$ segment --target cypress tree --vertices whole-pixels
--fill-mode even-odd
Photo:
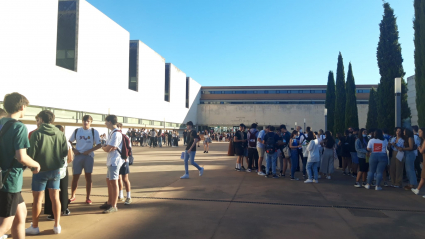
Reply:
[[[325,108],[327,108],[327,122],[328,130],[333,131],[334,129],[334,125],[335,105],[335,86],[334,73],[331,71],[329,71],[328,78],[326,94]]]
[[[347,73],[346,90],[346,95],[345,116],[345,128],[351,127],[355,128],[359,128],[358,115],[356,92],[355,79],[354,79],[352,67],[351,63],[349,63],[349,68]]]
[[[401,53],[401,47],[398,41],[399,37],[398,29],[395,16],[394,15],[394,11],[386,1],[383,5],[384,9],[383,19],[379,25],[380,29],[380,35],[377,50],[377,58],[379,70],[381,76],[380,81],[380,85],[378,88],[378,123],[380,128],[394,129],[395,125],[395,110],[394,87],[394,80],[398,77],[404,77],[405,73],[402,64],[403,61]],[[402,81],[402,119],[410,118],[410,110],[407,101],[407,87],[403,78]]]
[[[378,128],[378,124],[377,105],[377,92],[376,92],[373,87],[370,92],[369,99],[369,105],[367,117],[366,129],[374,129]]]
[[[345,79],[345,75],[342,55],[340,51],[338,58],[336,78],[335,104],[334,119],[334,131],[333,131],[335,135],[338,133],[343,133],[345,129],[345,110],[346,100]]]
[[[421,127],[425,127],[425,94],[419,92],[425,92],[425,29],[425,2],[420,0],[415,0],[414,3],[415,14],[414,25],[414,29],[415,31],[414,36],[415,54],[414,52],[415,62],[415,76],[416,98],[416,103],[418,115],[418,123]]]

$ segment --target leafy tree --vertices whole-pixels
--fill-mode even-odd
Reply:
[[[345,129],[345,110],[346,100],[345,79],[345,75],[342,55],[340,51],[338,58],[336,77],[336,83],[335,100],[334,123],[334,132],[335,136],[338,133],[343,133]]]
[[[402,64],[403,61],[401,53],[401,47],[398,41],[399,37],[398,29],[395,16],[394,15],[394,11],[386,1],[383,5],[384,9],[383,19],[379,25],[380,29],[380,35],[377,50],[377,58],[379,70],[381,76],[380,81],[380,85],[378,88],[378,98],[377,102],[378,114],[378,122],[379,128],[393,129],[395,125],[395,111],[394,88],[394,80],[398,77],[404,77],[405,73]],[[402,81],[402,115],[402,119],[410,118],[410,109],[407,102],[407,87],[403,78]]]
[[[327,122],[328,130],[333,131],[334,129],[334,125],[335,105],[335,86],[334,73],[331,71],[329,71],[328,78],[326,94],[325,108],[327,108]]]
[[[415,33],[414,33],[415,55],[414,53],[415,61],[415,73],[416,101],[418,116],[418,123],[421,127],[425,127],[425,94],[422,92],[425,92],[425,2],[421,0],[414,0],[414,6],[415,12],[414,27]]]
[[[349,63],[349,68],[347,73],[346,90],[346,95],[345,116],[345,128],[352,127],[357,128],[359,127],[358,116],[357,102],[356,95],[356,90],[355,81],[354,77],[351,63]]]
[[[377,93],[373,87],[370,92],[369,99],[369,105],[367,117],[366,129],[374,129],[378,128],[378,123],[377,104]]]

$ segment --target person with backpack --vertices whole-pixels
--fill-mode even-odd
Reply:
[[[366,159],[369,153],[367,150],[367,145],[369,140],[367,137],[367,130],[363,129],[361,129],[358,134],[357,141],[356,139],[355,145],[359,162],[359,170],[354,187],[359,188],[365,185],[366,185],[366,176],[368,172],[369,168],[369,164]],[[361,185],[359,181],[362,179],[363,183]]]
[[[119,188],[118,184],[119,174],[120,169],[124,161],[123,162],[122,156],[119,151],[123,149],[123,138],[122,133],[118,130],[117,123],[117,116],[113,115],[108,115],[105,119],[105,124],[107,128],[111,131],[107,140],[106,145],[102,146],[103,151],[107,153],[107,160],[106,164],[107,168],[107,173],[106,180],[108,188],[108,201],[104,205],[100,206],[100,209],[104,209],[103,213],[112,213],[118,211],[117,204],[119,193]]]
[[[195,159],[196,149],[196,145],[199,140],[200,140],[198,135],[196,131],[194,130],[193,129],[193,123],[194,122],[190,121],[186,123],[186,124],[188,136],[186,149],[184,153],[185,173],[184,175],[179,178],[184,179],[188,179],[189,177],[188,162],[190,159],[191,164],[199,170],[199,176],[203,176],[204,168],[199,166],[194,160]]]
[[[84,168],[86,183],[86,204],[92,205],[90,197],[92,186],[92,175],[94,163],[94,151],[101,148],[101,143],[99,133],[96,129],[90,127],[92,122],[93,122],[93,118],[89,115],[85,115],[82,120],[83,127],[76,129],[73,133],[69,139],[69,141],[71,144],[76,141],[75,149],[73,146],[74,159],[72,168],[73,174],[72,182],[71,187],[71,196],[68,203],[70,203],[76,200],[76,192],[78,184],[79,179]]]
[[[247,141],[247,135],[245,131],[246,127],[244,124],[240,124],[239,129],[236,133],[234,137],[234,142],[235,152],[237,156],[236,166],[235,170],[238,171],[243,171],[246,169],[242,166],[243,162],[243,158],[245,155],[245,145]]]
[[[278,143],[281,151],[281,156],[279,159],[280,169],[280,173],[282,177],[285,177],[286,171],[289,163],[289,167],[291,168],[291,163],[290,156],[289,154],[285,154],[285,147],[289,153],[290,152],[289,145],[290,140],[291,138],[291,134],[287,131],[286,127],[287,126],[283,124],[281,125],[280,126],[280,131],[281,133],[280,138]]]
[[[257,149],[257,141],[259,133],[257,129],[257,124],[253,123],[250,130],[249,130],[247,134],[248,144],[248,168],[247,172],[251,172],[253,170],[258,169],[258,161],[259,157]]]
[[[25,225],[27,214],[27,210],[26,205],[21,194],[23,183],[23,172],[26,167],[29,167],[34,175],[40,172],[40,164],[27,155],[27,150],[30,146],[27,127],[23,123],[18,120],[24,117],[29,103],[28,99],[17,92],[5,95],[3,102],[3,106],[7,114],[0,119],[0,163],[2,179],[0,182],[0,238],[7,238],[6,234],[11,228],[12,238],[25,238]]]
[[[273,126],[267,126],[266,132],[267,132],[265,136],[264,137],[263,144],[265,145],[266,165],[266,173],[265,177],[268,177],[269,174],[272,173],[272,178],[279,178],[276,173],[277,153],[279,137],[274,131],[275,131],[275,127]],[[270,167],[272,170],[272,172],[270,172]]]
[[[304,162],[303,159],[302,147],[300,148],[298,148],[298,158],[299,156],[298,165],[296,171],[300,171],[300,162],[303,162],[305,163],[303,165],[303,176],[305,179],[306,173],[306,161]],[[306,139],[306,137],[301,126],[297,126],[296,129],[296,130],[298,133],[297,140],[300,145],[302,145]]]
[[[345,129],[344,136],[343,138],[342,136],[338,144],[341,146],[342,165],[343,175],[350,175],[351,162],[351,158],[349,142],[349,137],[350,131]]]
[[[258,158],[257,173],[259,176],[263,176],[267,175],[262,171],[262,163],[264,158],[265,152],[265,146],[263,142],[264,141],[264,137],[268,130],[268,128],[265,129],[267,130],[262,130],[258,133],[257,138],[257,146]]]
[[[291,150],[291,173],[290,177],[292,181],[293,180],[298,181],[299,179],[295,177],[295,173],[299,163],[299,157],[298,150],[303,147],[302,146],[299,141],[299,137],[298,132],[294,130],[291,135],[290,143],[289,146]]]
[[[124,201],[124,205],[129,205],[132,203],[131,196],[131,184],[129,179],[130,169],[129,171],[130,162],[128,156],[124,161],[120,169],[119,174],[119,178],[118,182],[119,188],[119,192],[118,201]],[[126,199],[124,199],[123,192],[123,188],[124,184],[126,189],[127,195]],[[122,131],[122,123],[117,123],[117,127],[119,131]],[[131,148],[131,144],[128,144],[130,148]],[[127,137],[128,136],[123,135],[123,137]],[[129,140],[128,138],[126,139]]]
[[[54,222],[53,232],[57,234],[61,233],[60,219],[61,215],[61,205],[59,196],[60,186],[60,169],[64,166],[66,158],[68,154],[68,145],[65,135],[56,127],[52,124],[55,120],[55,116],[50,110],[43,110],[36,116],[43,121],[38,130],[31,135],[30,144],[31,146],[28,150],[28,155],[40,164],[41,168],[39,173],[33,175],[32,180],[33,206],[32,211],[32,222],[30,227],[25,230],[27,235],[36,235],[40,233],[38,225],[43,202],[44,192],[46,188],[49,190],[49,196],[51,200],[55,224]]]

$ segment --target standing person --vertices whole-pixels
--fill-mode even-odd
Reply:
[[[177,145],[176,141],[177,135],[175,129],[173,132],[172,130],[172,147],[177,147]]]
[[[69,176],[68,173],[68,164],[72,162],[73,160],[72,147],[68,140],[67,144],[68,148],[68,153],[67,158],[66,156],[64,160],[65,164],[60,170],[61,177],[60,182],[60,190],[59,195],[62,215],[66,216],[70,215],[70,212],[68,208],[68,180]],[[50,215],[46,218],[49,220],[54,220],[53,206],[49,193],[49,189],[45,189],[45,193],[44,214]],[[65,131],[64,127],[61,125],[56,125],[55,127],[59,129],[63,134]]]
[[[196,131],[192,129],[193,127],[193,123],[194,122],[190,121],[186,123],[187,131],[187,143],[186,149],[184,154],[185,170],[185,174],[179,178],[184,179],[188,179],[189,177],[188,162],[190,159],[191,164],[199,170],[199,176],[203,176],[204,168],[199,166],[194,160],[195,159],[196,149],[196,145],[199,140],[199,139],[198,135]]]
[[[382,182],[383,172],[387,164],[388,158],[386,152],[386,150],[388,143],[386,139],[384,139],[382,130],[375,130],[375,137],[369,140],[368,144],[367,149],[371,153],[369,161],[370,167],[368,174],[367,180],[367,184],[365,186],[366,189],[370,189],[370,187],[374,178],[374,174],[376,173],[376,185],[375,190],[383,190],[380,186],[381,180]]]
[[[236,166],[235,170],[238,171],[243,171],[246,169],[242,166],[243,162],[242,161],[245,154],[245,147],[244,147],[247,140],[247,133],[246,135],[245,130],[246,126],[244,124],[240,124],[239,129],[236,133],[234,137],[234,142],[235,152],[237,156]]]
[[[157,141],[158,141],[157,145],[162,148],[162,131],[161,128],[158,132]]]
[[[368,139],[367,134],[367,130],[363,129],[362,128],[359,132],[358,130],[358,136],[355,142],[355,147],[357,152],[357,156],[359,161],[359,173],[357,174],[356,181],[354,186],[358,188],[362,187],[363,183],[363,186],[366,185],[366,176],[368,172],[369,168],[369,163],[365,161],[368,153],[367,149]],[[359,182],[361,178],[362,179],[362,183],[361,185]]]
[[[177,132],[176,130],[176,139],[175,137],[176,147],[180,146],[178,144],[178,143],[180,139],[179,134],[178,130]]]
[[[418,153],[422,154],[423,157],[425,153],[425,128],[422,128],[418,130],[418,135],[420,139],[420,144],[418,148]],[[425,170],[422,170],[421,173],[421,179],[417,188],[416,189],[412,188],[411,191],[416,194],[418,195],[420,193],[420,189],[424,186],[425,182]],[[422,197],[425,198],[425,196]]]
[[[108,201],[103,205],[99,208],[104,209],[103,213],[112,213],[118,211],[117,204],[119,192],[119,188],[118,184],[119,174],[120,169],[123,163],[121,156],[117,149],[122,150],[123,141],[121,132],[118,130],[117,123],[117,117],[114,115],[108,115],[105,119],[105,125],[111,132],[109,135],[106,145],[102,146],[103,151],[108,153],[107,156],[107,163],[106,161],[107,171],[106,180],[108,188]]]
[[[351,158],[349,143],[350,136],[350,132],[349,130],[345,130],[344,135],[345,136],[341,138],[339,142],[340,147],[341,145],[342,164],[343,175],[350,175],[350,170],[352,161]]]
[[[266,174],[261,170],[264,157],[265,153],[265,146],[263,143],[264,137],[267,132],[265,131],[267,130],[262,130],[258,133],[257,140],[257,150],[259,158],[258,160],[257,173],[260,176],[265,176]],[[228,135],[230,135],[229,133]]]
[[[276,175],[277,152],[278,146],[279,136],[274,132],[275,130],[274,126],[268,126],[267,129],[267,133],[264,137],[263,145],[264,144],[265,145],[266,161],[266,173],[265,177],[269,177],[267,176],[271,173],[273,178],[278,178],[277,173]],[[272,171],[272,172],[269,171],[271,167]]]
[[[404,162],[397,159],[397,155],[400,149],[404,147],[404,137],[402,129],[400,127],[396,127],[395,133],[395,137],[391,139],[391,143],[390,143],[392,150],[392,154],[390,166],[390,175],[393,187],[396,188],[400,188],[402,185]]]
[[[286,171],[289,163],[289,167],[291,168],[291,163],[290,156],[287,157],[283,152],[284,148],[289,147],[289,143],[291,139],[291,135],[287,130],[286,125],[282,125],[284,124],[280,125],[281,136],[280,139],[281,140],[280,144],[280,148],[282,152],[281,156],[283,157],[279,158],[280,169],[281,169],[280,173],[282,177],[285,177]]]
[[[337,133],[335,138],[336,148],[337,146],[336,150],[338,158],[338,169],[342,169],[342,151],[341,147],[339,143],[341,138],[341,134]]]
[[[172,147],[172,135],[171,131],[168,131],[168,146],[171,147]]]
[[[353,131],[350,136],[349,141],[350,153],[352,162],[351,167],[352,173],[352,177],[357,177],[357,173],[359,161],[358,162],[357,152],[355,148],[355,143],[357,139],[359,129],[358,128],[354,128]]]
[[[128,158],[126,159],[125,159],[120,169],[119,174],[118,184],[119,188],[119,192],[118,201],[125,201],[123,205],[129,205],[132,203],[131,196],[131,184],[129,178],[129,172],[130,174],[129,165],[129,158]],[[124,184],[126,189],[127,195],[126,199],[124,199],[123,192],[123,188]],[[119,131],[122,131],[122,124],[118,122],[117,127]],[[121,135],[125,138],[127,136]]]
[[[150,132],[150,139],[149,148],[152,148],[152,144],[155,149],[156,144],[155,141],[156,136],[156,132],[155,129],[151,129]]]
[[[37,119],[37,115],[36,117],[35,115],[36,123],[37,128],[34,130],[30,132],[29,131],[28,138],[29,140],[33,132],[37,131],[35,130],[39,130],[38,129],[42,123],[42,122],[38,117]]]
[[[297,126],[296,129],[296,130],[298,133],[297,140],[300,146],[301,145],[302,145],[306,139],[306,137],[301,126]],[[303,161],[302,147],[300,148],[298,148],[298,158],[299,156],[298,165],[296,171],[300,172],[300,165]],[[304,170],[303,172],[303,176],[304,178],[306,173]],[[305,168],[305,165],[304,166]]]
[[[183,135],[184,141],[184,145],[186,145],[187,141],[187,130],[184,130]]]
[[[137,129],[136,134],[136,141],[135,142],[136,146],[139,146],[140,138],[141,138],[141,134],[140,129]]]
[[[31,147],[28,150],[28,155],[40,164],[41,168],[39,173],[33,175],[32,182],[33,201],[32,218],[32,223],[30,227],[25,230],[26,234],[35,235],[40,233],[38,226],[45,189],[48,188],[50,197],[52,204],[52,208],[55,222],[54,225],[53,230],[56,235],[61,233],[60,219],[61,213],[61,205],[59,196],[60,184],[60,170],[64,164],[64,159],[68,154],[68,147],[65,135],[57,128],[52,124],[56,118],[51,111],[43,110],[36,116],[43,121],[38,130],[33,133],[30,140]]]
[[[308,153],[307,163],[307,167],[308,179],[303,183],[318,183],[318,168],[320,161],[320,159],[319,140],[314,138],[314,135],[312,131],[309,131],[307,135],[307,141],[309,142],[306,149]]]
[[[258,143],[257,141],[259,133],[257,129],[257,124],[253,123],[250,130],[249,130],[247,134],[248,146],[248,168],[247,172],[250,172],[258,168],[258,161],[259,157],[257,147]]]
[[[18,120],[24,117],[29,103],[26,97],[18,93],[11,93],[4,97],[3,106],[7,114],[1,112],[0,127],[0,166],[2,170],[3,186],[0,190],[0,238],[7,238],[6,232],[11,229],[12,237],[20,239],[25,237],[25,223],[27,215],[26,205],[21,194],[23,182],[23,173],[25,166],[30,168],[35,176],[40,170],[40,164],[27,155],[27,148],[30,148],[27,128],[23,123]]]
[[[415,169],[417,178],[421,179],[421,175],[422,169],[420,165],[422,161],[422,156],[418,151],[418,149],[416,149],[415,151],[414,149],[415,155]],[[419,129],[418,126],[412,126],[412,128],[414,135],[415,148],[418,148],[421,143],[421,141],[418,132]]]
[[[416,186],[417,186],[417,180],[414,165],[416,157],[415,152],[416,147],[415,149],[414,135],[412,131],[408,129],[404,129],[404,143],[403,147],[396,148],[400,151],[404,152],[404,157],[406,172],[407,176],[409,180],[409,184],[404,187],[405,190],[410,190]]]
[[[7,113],[4,109],[0,108],[0,119],[6,117],[7,115]]]
[[[299,179],[295,177],[295,172],[297,168],[299,161],[298,149],[302,147],[302,146],[297,139],[298,137],[298,133],[297,131],[293,131],[291,135],[290,143],[289,146],[291,150],[291,174],[290,176],[291,180],[299,180]]]
[[[325,137],[321,142],[321,144],[324,150],[322,157],[320,169],[320,172],[324,174],[326,177],[326,179],[331,179],[331,175],[334,171],[334,151],[335,141],[332,136],[329,130],[325,132]]]
[[[204,153],[208,153],[209,148],[209,144],[210,140],[211,140],[209,135],[208,130],[205,130],[205,134],[203,143],[204,149]]]
[[[74,159],[72,168],[73,174],[71,189],[71,198],[69,199],[69,203],[75,201],[76,197],[76,192],[79,178],[84,168],[86,183],[86,203],[90,205],[92,204],[90,197],[92,186],[92,175],[94,163],[94,151],[101,148],[101,144],[99,134],[97,130],[90,127],[93,120],[90,115],[85,115],[83,118],[83,127],[76,129],[68,141],[72,144],[76,140],[76,147],[72,149],[74,154]]]

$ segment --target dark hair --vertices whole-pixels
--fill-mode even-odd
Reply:
[[[247,127],[242,123],[238,126],[245,128]]]
[[[267,128],[265,129],[270,129],[271,126],[269,125],[265,127]]]
[[[55,125],[56,129],[57,128],[62,132],[64,132],[64,126],[60,125]]]
[[[421,137],[420,140],[421,138],[421,146],[424,142],[425,140],[425,138]],[[425,133],[425,128],[420,128],[420,129],[423,133],[423,137]]]
[[[306,128],[306,132],[310,132],[311,131],[311,127],[309,126],[307,127]]]
[[[377,139],[384,140],[383,131],[379,129],[377,129],[374,134],[374,138]]]
[[[389,129],[383,128],[382,130],[384,134],[388,134],[389,131],[387,130]],[[375,130],[375,129],[374,128],[374,130]]]
[[[118,124],[117,123],[117,116],[115,115],[108,115],[105,119],[105,121],[110,122],[114,125]]]
[[[162,130],[161,129],[158,131],[158,135],[161,135],[162,134]]]
[[[363,131],[367,130],[363,128],[362,128],[358,131],[358,136],[357,134],[358,139],[359,139],[363,138],[363,134],[362,136]]]
[[[3,117],[7,115],[7,112],[3,109],[0,108],[0,117]]]
[[[298,131],[294,130],[291,134],[291,137],[292,139],[295,134],[297,136],[298,135]]]
[[[117,123],[117,127],[120,128],[124,127],[123,126],[122,123]]]
[[[307,135],[307,140],[310,141],[315,139],[314,136],[313,132],[311,131],[309,131]]]
[[[269,129],[271,131],[275,131],[275,127],[274,126],[270,126]]]
[[[396,137],[397,135],[397,130],[400,129],[401,130],[401,134],[402,138],[404,135],[403,128],[399,127],[395,127],[394,133]]]
[[[333,137],[332,136],[330,131],[327,131],[323,134],[325,134],[325,144],[326,148],[333,148],[334,144],[335,146],[335,141]]]
[[[85,121],[89,121],[93,122],[93,118],[89,115],[84,115],[82,120]]]
[[[345,130],[344,133],[345,136],[347,136],[351,133],[350,132],[349,130]]]
[[[285,129],[286,131],[286,125],[282,124],[281,126],[280,124],[280,129]]]
[[[403,130],[407,133],[404,134],[404,145],[405,147],[409,147],[409,138],[413,138],[414,136],[413,132],[409,129],[408,130],[407,128]]]
[[[257,128],[257,123],[253,123],[251,126],[251,128]]]
[[[353,129],[353,132],[358,132],[359,131],[359,127],[358,129],[357,127]]]
[[[191,121],[189,121],[185,124],[188,125],[193,126],[193,122]]]
[[[413,125],[415,126],[412,126],[412,129],[416,132],[418,132],[419,128],[417,125]]]
[[[41,119],[43,123],[45,123],[49,124],[53,123],[55,119],[55,115],[51,111],[47,110],[44,110],[39,113],[38,113],[37,117]]]
[[[22,106],[27,106],[30,104],[29,103],[28,99],[24,96],[16,92],[13,93],[5,95],[3,103],[3,106],[7,113],[12,114],[18,112]]]

